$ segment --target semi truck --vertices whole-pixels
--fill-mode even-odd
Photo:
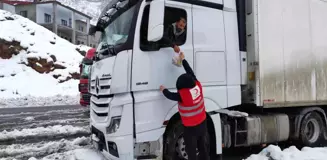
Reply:
[[[327,14],[327,2],[322,0],[131,0],[112,0],[104,9],[95,27],[90,28],[90,35],[100,31],[102,35],[90,72],[90,91],[91,95],[90,114],[90,127],[92,134],[92,142],[107,158],[127,160],[136,159],[162,159],[166,160],[187,159],[183,137],[183,127],[178,110],[178,104],[165,98],[159,90],[160,84],[176,92],[175,84],[179,75],[186,72],[182,68],[172,64],[172,58],[175,53],[171,46],[162,43],[166,28],[178,21],[182,17],[186,19],[186,40],[179,46],[203,87],[208,127],[206,144],[210,149],[210,156],[219,158],[223,153],[223,148],[235,148],[283,142],[293,142],[297,144],[312,147],[325,145],[326,136],[327,72],[327,19],[323,16]]]
[[[80,94],[80,105],[85,107],[90,105],[90,98],[91,96],[89,92],[89,74],[90,68],[92,64],[92,60],[95,52],[95,48],[92,48],[88,50],[81,62],[79,66],[80,68],[80,80],[78,86],[78,87]]]

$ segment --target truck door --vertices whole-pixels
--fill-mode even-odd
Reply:
[[[230,46],[230,44],[226,44],[225,38],[224,15],[223,11],[214,7],[216,6],[209,6],[205,4],[197,5],[192,5],[193,23],[194,63],[194,70],[197,77],[204,87],[204,92],[205,98],[210,99],[205,101],[206,109],[207,112],[227,107],[228,92],[227,87],[228,82],[227,77],[227,65],[231,60],[226,51],[226,46]],[[230,97],[236,96],[231,94]],[[240,74],[238,73],[232,73],[235,74]]]
[[[176,106],[177,102],[170,101],[163,97],[159,90],[159,86],[163,85],[170,89],[176,88],[176,79],[183,73],[185,73],[183,67],[178,67],[172,64],[172,58],[175,53],[172,47],[166,45],[161,43],[163,41],[153,42],[147,42],[147,32],[149,12],[149,3],[140,7],[139,16],[135,31],[132,64],[132,70],[131,89],[134,93],[135,111],[135,128],[137,134],[152,130],[160,130],[165,120],[166,116],[171,109]],[[186,38],[180,46],[181,51],[185,52],[185,56],[192,67],[193,65],[193,48],[192,21],[191,4],[184,3],[173,1],[165,1],[165,8],[164,23],[165,29],[178,21],[182,17],[186,18]],[[141,138],[136,135],[136,141],[142,141]],[[155,138],[159,138],[161,133],[158,133]]]
[[[132,84],[131,86],[133,91],[150,90],[157,90],[160,85],[164,85],[168,88],[175,88],[176,80],[180,74],[185,73],[182,67],[178,67],[172,64],[172,57],[175,53],[172,47],[165,45],[162,41],[154,42],[147,42],[147,34],[149,11],[149,4],[144,6],[144,10],[141,6],[140,12],[144,11],[143,12],[143,16],[140,16],[138,22],[135,34],[134,48],[133,52],[132,73]],[[193,46],[192,21],[191,4],[184,3],[172,1],[165,1],[165,16],[164,20],[165,30],[174,23],[178,21],[181,17],[185,17],[187,22],[186,23],[186,38],[184,42],[180,45],[180,49],[184,52],[186,58],[192,67],[193,65]]]

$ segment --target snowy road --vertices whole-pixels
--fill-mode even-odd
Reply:
[[[0,109],[0,160],[11,160],[15,159],[30,160],[36,160],[30,157],[35,157],[36,159],[49,160],[59,159],[62,160],[71,160],[78,159],[76,155],[82,156],[84,152],[83,159],[102,160],[103,158],[91,149],[88,126],[89,124],[89,109],[76,105],[70,106],[61,106],[39,107],[11,108],[4,108]],[[228,160],[238,160],[242,157],[233,155],[235,156],[233,158],[229,156],[224,159]],[[85,156],[92,156],[89,158]]]
[[[56,159],[64,160],[77,159],[75,155],[79,152],[92,152],[89,154],[97,154],[91,150],[89,135],[89,130],[88,126],[89,122],[88,118],[89,110],[83,107],[75,105],[76,106],[61,106],[39,107],[13,108],[8,108],[0,109],[0,160],[11,160],[15,159],[30,160],[36,160],[30,157],[34,157],[40,159],[45,159],[49,160]]]
[[[39,107],[11,108],[4,108],[0,109],[0,160],[71,160],[104,160],[103,156],[98,153],[92,148],[89,137],[89,109],[87,108],[76,105],[70,106],[61,106]],[[257,153],[261,150],[246,150],[243,149],[224,152],[224,160],[239,160],[247,158],[251,153]]]
[[[6,108],[0,109],[0,131],[4,130],[11,131],[15,129],[19,130],[23,129],[41,127],[45,127],[59,125],[72,125],[81,127],[88,125],[88,121],[89,109],[79,106],[75,105],[73,106],[61,106],[39,107],[13,108]]]

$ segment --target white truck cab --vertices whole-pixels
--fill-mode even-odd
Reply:
[[[270,22],[278,24],[284,21],[277,18],[284,13],[282,9],[271,10],[270,6],[277,7],[283,6],[280,1],[263,0],[112,0],[102,13],[97,24],[90,33],[101,32],[102,35],[91,70],[89,90],[91,94],[90,113],[90,125],[94,144],[107,158],[127,160],[136,159],[163,159],[168,160],[187,159],[183,141],[183,130],[176,103],[165,98],[159,90],[159,86],[163,85],[174,91],[178,76],[185,72],[182,67],[178,67],[172,64],[172,58],[174,51],[171,47],[161,43],[166,28],[181,17],[186,17],[186,41],[179,46],[203,87],[206,111],[208,115],[208,145],[212,156],[222,155],[222,148],[257,145],[265,143],[272,143],[293,139],[298,140],[307,145],[314,146],[324,138],[326,118],[324,108],[317,105],[316,99],[305,100],[303,96],[295,96],[291,100],[279,97],[287,94],[286,86],[298,87],[296,94],[307,84],[286,84],[280,88],[285,79],[279,79],[279,72],[273,72],[269,66],[273,66],[282,73],[285,64],[279,49],[274,50],[274,47],[286,47],[276,43],[283,43],[278,35],[285,35],[289,33],[279,32],[281,27],[275,25],[269,26]],[[288,0],[286,11],[292,8],[294,1]],[[297,7],[306,8],[304,2],[298,3]],[[299,20],[289,15],[290,23]],[[308,132],[301,131],[311,127],[315,128]],[[269,77],[270,73],[274,73],[276,77]],[[326,41],[320,45],[327,47]],[[298,31],[307,31],[305,27]],[[305,106],[299,103],[306,101]],[[280,56],[272,59],[272,55]],[[320,105],[327,104],[324,100]]]

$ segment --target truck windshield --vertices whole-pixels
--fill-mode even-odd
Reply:
[[[107,26],[102,34],[101,39],[101,43],[102,43],[109,46],[114,46],[120,44],[122,44],[126,42],[128,38],[134,13],[135,13],[135,6],[133,6],[133,7],[123,13]]]
[[[82,70],[81,77],[88,77],[90,70],[91,65],[82,64]]]

